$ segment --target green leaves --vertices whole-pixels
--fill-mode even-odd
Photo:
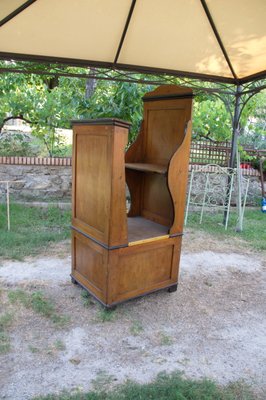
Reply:
[[[143,109],[142,98],[146,92],[151,91],[155,87],[133,83],[121,82],[99,81],[95,91],[89,99],[80,103],[79,110],[80,114],[85,118],[107,118],[105,117],[119,118],[131,122],[132,126],[130,132],[129,140],[133,141],[138,132],[143,115]]]
[[[10,73],[0,75],[0,127],[6,117],[11,116],[15,117],[20,116],[29,121],[34,135],[43,141],[50,156],[54,156],[54,151],[59,142],[55,133],[55,128],[69,128],[71,119],[78,118],[77,106],[84,95],[85,85],[85,80],[60,78],[55,84],[51,84],[53,77],[17,74]]]
[[[224,103],[220,99],[213,100],[209,99],[201,102],[194,102],[193,124],[193,128],[194,138],[200,139],[202,137],[210,138],[217,141],[225,141],[231,138],[232,131],[232,127],[231,123],[230,116],[226,110]]]
[[[156,85],[147,85],[134,83],[103,80],[89,81],[85,78],[79,78],[57,77],[57,65],[47,66],[49,74],[53,73],[56,75],[37,75],[8,73],[0,75],[0,127],[6,116],[21,116],[30,122],[35,136],[42,140],[50,156],[65,154],[64,145],[55,130],[57,128],[70,128],[70,121],[74,119],[98,118],[111,117],[126,120],[132,123],[128,141],[133,142],[138,132],[143,115],[143,107],[142,98],[145,93],[155,89]],[[198,139],[204,137],[220,141],[230,140],[232,132],[232,126],[231,117],[222,100],[215,96],[202,92],[197,94],[194,101],[193,132],[194,138]],[[263,146],[263,134],[265,136],[266,92],[253,96],[247,103],[242,113],[241,120],[241,143],[256,143],[258,147]],[[88,74],[89,70],[85,68],[67,67],[63,71],[68,72]],[[45,69],[44,65],[35,64],[33,69],[39,72]],[[135,74],[135,79],[152,79],[151,76]],[[226,98],[227,104],[233,112],[233,103]],[[119,78],[116,71],[109,73],[110,77]],[[89,85],[91,89],[90,95],[86,97],[86,89]],[[172,79],[173,83],[180,84],[178,78]],[[208,87],[212,84],[204,82],[202,86]]]

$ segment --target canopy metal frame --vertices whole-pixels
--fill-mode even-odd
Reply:
[[[240,85],[230,84],[222,82],[215,82],[208,80],[203,82],[197,78],[172,76],[165,73],[157,74],[153,74],[149,73],[145,75],[130,71],[124,71],[113,68],[94,68],[90,70],[89,68],[71,67],[61,63],[51,63],[47,61],[40,63],[36,61],[17,61],[10,59],[0,63],[0,73],[34,74],[55,77],[64,77],[86,79],[107,80],[111,81],[135,83],[153,85],[177,84],[177,77],[179,85],[193,89],[196,96],[203,93],[207,93],[218,98],[224,103],[226,108],[230,115],[232,123],[232,151],[230,161],[230,167],[234,166],[236,154],[236,145],[239,132],[239,123],[244,108],[250,99],[255,95],[266,88],[266,79],[257,79]]]
[[[0,50],[0,59],[9,60],[32,61],[54,63],[59,63],[71,66],[103,68],[114,70],[130,71],[143,74],[165,74],[172,76],[204,80],[212,82],[230,83],[238,86],[250,82],[266,78],[266,69],[255,74],[242,78],[238,78],[218,30],[208,6],[205,0],[199,0],[216,39],[232,74],[233,78],[185,71],[173,70],[132,65],[118,63],[118,59],[129,27],[137,0],[131,0],[131,4],[125,24],[113,62],[104,62],[96,61],[44,56],[2,52]],[[34,4],[37,0],[28,0],[0,21],[0,28],[10,21],[29,7]]]

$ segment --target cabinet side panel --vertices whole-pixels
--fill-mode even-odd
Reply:
[[[186,199],[186,194],[188,175],[189,166],[190,146],[192,127],[191,121],[187,124],[186,135],[183,142],[181,146],[177,151],[172,158],[170,162],[168,176],[168,186],[171,193],[174,205],[175,212],[173,224],[170,230],[170,234],[183,233],[184,216]]]
[[[127,299],[143,295],[150,292],[175,284],[177,280],[178,272],[178,266],[180,247],[176,248],[177,241],[167,239],[163,242],[146,245],[134,246],[119,250],[116,256],[111,254],[109,278],[109,285],[108,303],[113,303],[120,302]]]
[[[92,127],[78,127],[76,135],[75,146],[75,190],[73,191],[74,197],[73,224],[84,232],[92,236],[101,241],[106,242],[108,239],[108,230],[111,182],[110,159],[110,139],[108,133],[104,127],[93,127],[94,131],[92,131]]]
[[[160,224],[170,227],[172,223],[173,217],[173,206],[172,201],[167,185],[166,177],[158,174],[149,174],[151,173],[145,175],[143,179],[142,196],[142,200],[141,215],[145,218],[149,219]]]
[[[110,215],[109,242],[108,240],[109,246],[115,246],[128,243],[127,235],[127,227],[126,204],[126,194],[125,171],[125,153],[124,153],[127,141],[128,133],[127,129],[120,127],[115,127],[113,138],[112,174],[110,209]]]
[[[102,301],[105,302],[107,269],[106,260],[106,250],[94,243],[89,239],[84,237],[80,234],[73,232],[72,235],[72,249],[73,253],[72,262],[72,276],[82,285]]]
[[[145,155],[145,162],[150,163],[155,163],[165,165],[167,165],[171,157],[183,139],[183,134],[186,118],[184,106],[174,104],[172,105],[161,102],[155,102],[153,103],[149,104],[149,108],[146,112],[146,132]],[[166,103],[172,103],[170,101]]]
[[[160,96],[156,101],[150,100],[148,95],[144,104],[144,143],[143,148],[144,162],[168,166],[172,157],[183,142],[186,123],[190,117],[191,109],[191,99],[178,98],[174,99],[160,100]],[[175,211],[174,210],[175,205],[168,187],[168,183],[164,176],[159,176],[156,174],[147,173],[143,181],[141,207],[141,215],[144,217],[166,226],[171,227],[173,223]]]

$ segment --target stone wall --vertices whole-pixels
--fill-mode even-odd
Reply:
[[[42,201],[46,202],[53,201],[60,201],[67,202],[71,201],[71,194],[72,172],[70,166],[27,165],[14,165],[0,164],[0,181],[4,181],[8,180],[13,181],[23,181],[20,183],[15,184],[10,182],[10,193],[11,201]],[[0,201],[3,201],[3,196],[5,189],[5,184],[0,184]]]
[[[71,197],[72,176],[71,165],[71,159],[40,159],[26,158],[22,160],[8,159],[2,160],[0,156],[0,181],[23,181],[20,183],[14,184],[10,184],[11,201],[50,202],[71,202]],[[259,176],[249,176],[250,184],[248,194],[248,205],[255,205],[261,197],[261,190]],[[205,180],[201,173],[197,173],[197,179],[199,183],[192,191],[192,198],[203,192]],[[5,201],[5,184],[0,183],[0,202]],[[218,187],[221,183],[226,186],[226,181],[221,180],[222,183],[218,182]],[[233,198],[233,203],[235,203],[235,194]]]

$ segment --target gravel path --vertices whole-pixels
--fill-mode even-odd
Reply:
[[[9,331],[12,346],[10,352],[0,356],[0,399],[25,400],[41,394],[57,393],[64,389],[85,391],[98,386],[108,386],[130,379],[142,382],[150,381],[161,371],[183,371],[185,376],[195,378],[208,377],[223,384],[241,379],[255,385],[261,392],[265,389],[266,362],[265,288],[265,261],[262,254],[255,254],[236,243],[221,243],[205,236],[195,236],[192,231],[186,237],[181,263],[181,272],[179,288],[175,293],[160,292],[123,304],[116,309],[112,321],[102,322],[102,308],[92,299],[85,304],[81,288],[70,283],[70,257],[61,258],[44,256],[24,262],[0,262],[0,275],[2,303],[0,313],[7,311],[15,315],[13,324]],[[22,306],[9,304],[7,292],[19,288],[29,292],[41,290],[54,301],[58,313],[68,315],[70,319],[66,326],[60,328],[51,321]]]

